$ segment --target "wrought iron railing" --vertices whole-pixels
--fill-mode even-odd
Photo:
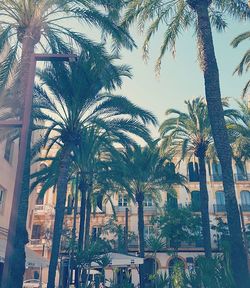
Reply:
[[[221,213],[226,212],[226,209],[225,204],[215,204],[213,205],[214,213]]]

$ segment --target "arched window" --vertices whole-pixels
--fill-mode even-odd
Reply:
[[[194,162],[190,162],[188,163],[188,167],[189,181],[192,182],[198,182],[199,180],[199,171],[198,164],[197,162],[193,163]]]
[[[152,281],[150,276],[155,274],[157,272],[158,268],[158,263],[154,260],[156,259],[150,258],[146,258],[144,261],[145,280],[145,287],[152,287]]]
[[[213,162],[212,165],[212,180],[215,181],[222,181],[222,173],[221,166],[219,162],[217,163],[218,162]]]
[[[172,258],[169,262],[168,267],[168,269],[169,276],[170,278],[173,272],[175,267],[178,265],[182,268],[185,269],[185,265],[183,260],[177,257]]]
[[[36,200],[36,205],[43,205],[44,203],[44,194],[40,195],[39,193],[38,196]]]
[[[98,194],[97,198],[96,199],[96,203],[97,207],[101,210],[103,210],[103,195],[102,194]]]
[[[224,191],[216,191],[215,195],[216,197],[216,207],[215,212],[225,212],[225,196]]]
[[[200,199],[200,191],[192,191],[191,194],[191,208],[193,212],[199,212],[201,210]]]
[[[48,167],[47,164],[43,163],[41,163],[40,166],[40,170],[42,170]]]
[[[173,195],[169,193],[167,195],[167,203],[168,207],[173,208],[178,208],[178,204],[177,195]]]
[[[127,207],[128,205],[128,200],[127,195],[121,194],[119,194],[118,197],[118,206],[121,207]]]
[[[248,212],[250,212],[250,191],[246,190],[244,190],[240,192],[241,203],[241,207],[243,211]]]
[[[115,269],[117,270],[116,275],[116,284],[121,285],[128,281],[130,283],[132,282],[132,278],[131,269],[129,269],[124,267],[122,268]]]
[[[39,272],[38,271],[34,271],[34,279],[39,279]]]
[[[241,181],[246,181],[247,179],[247,173],[246,175],[244,164],[240,166],[240,165],[236,163],[236,172],[237,172],[236,176],[236,180]]]

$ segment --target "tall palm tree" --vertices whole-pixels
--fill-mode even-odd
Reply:
[[[37,96],[41,98],[41,110],[40,115],[37,115],[37,119],[45,121],[46,132],[43,138],[43,142],[48,148],[48,153],[54,145],[60,145],[61,147],[58,151],[53,165],[56,169],[52,176],[52,180],[56,182],[57,193],[56,210],[53,239],[49,271],[48,288],[54,288],[55,275],[59,250],[61,233],[63,222],[67,188],[67,184],[70,176],[70,168],[71,158],[79,149],[82,133],[89,127],[96,126],[104,132],[116,135],[121,138],[129,139],[128,132],[144,139],[149,139],[149,132],[145,125],[149,123],[157,122],[151,113],[141,109],[130,102],[124,97],[120,96],[114,96],[107,91],[101,92],[102,88],[111,89],[121,84],[121,76],[128,74],[127,67],[116,67],[113,65],[99,67],[84,55],[79,61],[68,66],[61,64],[55,63],[50,67],[45,70],[38,73],[41,81],[47,86],[44,90],[42,87],[37,86],[35,91]]]
[[[167,159],[160,156],[159,149],[155,143],[151,146],[147,146],[143,148],[138,145],[136,145],[121,152],[121,159],[119,163],[120,178],[115,179],[115,180],[119,186],[126,190],[128,197],[136,203],[138,208],[138,223],[139,245],[139,256],[144,258],[145,254],[144,252],[145,248],[144,229],[144,203],[145,197],[150,197],[156,206],[159,203],[161,198],[160,191],[169,188],[170,185],[175,184],[182,181],[182,178],[177,175],[174,182],[167,172],[168,170],[164,163]],[[142,264],[140,267],[140,287],[144,287],[145,278],[143,266]]]
[[[208,205],[209,199],[207,187],[206,168],[206,157],[208,156],[209,148],[214,145],[211,132],[211,128],[206,105],[203,98],[197,98],[191,101],[185,101],[187,108],[187,113],[182,112],[174,109],[170,109],[166,111],[166,116],[170,116],[160,125],[160,131],[162,139],[161,147],[163,151],[168,150],[174,151],[174,156],[179,156],[181,160],[194,157],[198,157],[199,169],[199,179],[201,206],[203,240],[206,257],[211,257],[212,252],[211,249],[210,223],[209,216],[209,209]]]
[[[205,88],[205,93],[208,107],[208,111],[215,145],[222,168],[223,183],[225,194],[226,206],[228,223],[231,237],[231,260],[234,276],[238,287],[246,287],[248,282],[247,258],[244,248],[240,222],[240,217],[235,192],[232,164],[232,159],[231,150],[223,114],[218,67],[214,49],[213,37],[211,28],[212,24],[219,31],[223,30],[227,25],[223,16],[227,15],[244,19],[249,19],[250,15],[250,10],[246,0],[178,0],[174,1],[170,0],[165,1],[145,0],[132,0],[128,2],[128,6],[124,21],[127,26],[137,19],[139,20],[139,26],[141,30],[149,23],[144,44],[144,50],[147,56],[149,42],[154,34],[158,31],[160,26],[166,28],[164,35],[159,58],[158,59],[156,69],[159,70],[163,56],[168,49],[175,51],[175,46],[177,39],[181,33],[194,25],[197,38],[199,59],[204,78]]]
[[[242,75],[242,74],[245,69],[247,72],[250,66],[250,50],[249,48],[243,56],[241,61],[234,71],[234,73],[238,73],[238,75]],[[235,37],[231,44],[234,48],[238,47],[239,44],[246,40],[250,40],[250,31],[247,31]],[[246,95],[250,86],[250,79],[246,84],[243,90],[243,96],[247,96]]]
[[[10,76],[16,79],[15,83],[17,87],[15,99],[20,102],[20,106],[18,118],[22,116],[22,109],[24,98],[27,93],[28,82],[30,77],[29,73],[34,52],[70,53],[72,51],[68,47],[69,42],[68,38],[72,39],[73,46],[81,46],[87,51],[98,58],[103,54],[103,47],[94,43],[83,34],[74,31],[68,28],[69,20],[79,20],[82,24],[86,23],[101,29],[107,34],[111,35],[115,40],[125,47],[130,48],[134,45],[132,40],[124,29],[120,28],[117,24],[118,14],[123,2],[119,5],[114,1],[110,1],[109,5],[102,1],[86,1],[76,0],[72,1],[68,0],[43,0],[39,1],[35,0],[30,1],[22,0],[0,0],[1,27],[0,38],[0,53],[5,49],[8,40],[9,45],[9,49],[4,61],[1,63],[0,82],[1,89],[5,86]],[[7,259],[10,263],[10,271],[8,277],[9,281],[8,285],[12,287],[22,287],[23,277],[25,269],[25,252],[24,247],[28,240],[26,228],[26,223],[28,206],[30,165],[29,161],[29,157],[26,157],[25,170],[24,174],[21,201],[19,205],[18,219],[16,235],[18,235],[13,248],[13,255],[12,259]],[[31,135],[31,131],[27,142],[30,143]],[[14,65],[15,61],[20,62],[20,65]]]

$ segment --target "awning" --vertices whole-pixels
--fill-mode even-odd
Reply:
[[[110,264],[113,266],[127,266],[135,264],[135,265],[139,265],[144,263],[144,259],[136,256],[135,255],[125,254],[111,252],[110,254],[109,252],[110,261],[111,259]]]
[[[49,265],[49,261],[43,257],[42,257],[27,247],[25,247],[26,255],[26,267],[37,267],[35,268],[42,267],[48,267]],[[7,240],[4,239],[0,239],[0,262],[4,262],[5,252]]]
[[[125,254],[110,252],[112,253],[108,253],[107,257],[108,256],[110,260],[110,262],[109,266],[122,267],[126,267],[132,265],[139,265],[144,263],[144,259],[130,254]],[[93,262],[91,263],[91,267],[99,267],[99,265],[97,263]]]

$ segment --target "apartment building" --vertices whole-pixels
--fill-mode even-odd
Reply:
[[[2,273],[4,261],[5,251],[9,227],[10,218],[13,196],[15,181],[17,165],[18,157],[18,152],[19,144],[18,140],[13,141],[6,139],[0,143],[0,281]],[[27,258],[26,263],[26,268],[25,279],[34,278],[33,274],[33,270],[37,269],[41,266],[42,260],[39,256],[29,249],[26,249]],[[31,229],[32,226],[34,201],[36,200],[36,196],[33,192],[30,197],[27,224],[27,230],[30,235]],[[34,167],[31,169],[35,169]]]
[[[45,255],[49,259],[50,254],[52,230],[54,223],[54,210],[56,198],[56,193],[51,189],[45,193],[44,197],[39,197],[39,191],[41,187],[38,187],[36,204],[33,211],[32,230],[29,247],[41,255]],[[192,267],[195,257],[203,254],[202,242],[197,243],[181,243],[178,253],[178,259],[172,256],[165,250],[157,253],[156,258],[157,264],[155,264],[153,253],[146,248],[146,256],[144,262],[147,275],[153,274],[155,267],[160,271],[164,273],[169,273],[176,261],[183,261],[186,268]],[[221,168],[218,163],[214,163],[207,171],[207,182],[209,194],[209,208],[211,224],[216,224],[216,218],[220,217],[226,221],[225,203],[225,199],[222,182]],[[180,167],[180,172],[187,177],[189,192],[183,187],[176,187],[177,195],[176,201],[179,206],[185,206],[190,205],[194,213],[200,213],[199,200],[198,165],[196,161],[188,163],[182,163]],[[138,255],[138,226],[137,206],[133,203],[128,201],[126,194],[122,193],[118,191],[113,197],[112,201],[115,207],[118,223],[125,226],[126,218],[126,208],[128,208],[128,230],[136,235],[135,239],[128,243],[128,250],[129,254]],[[250,224],[250,174],[243,172],[234,162],[233,165],[237,198],[243,216],[242,221],[245,225]],[[91,215],[91,233],[93,238],[102,237],[105,224],[110,220],[113,214],[113,209],[110,203],[105,204],[101,201],[98,202],[96,211]],[[152,217],[158,213],[157,208],[155,204],[150,197],[146,197],[144,204],[145,239],[149,237],[154,231],[150,221]],[[106,277],[112,279],[119,279],[119,273],[122,273],[122,266],[119,269],[109,266],[105,269]],[[139,280],[137,269],[132,263],[130,269],[133,283],[137,284]],[[215,254],[218,250],[217,238],[214,231],[211,231],[212,250]],[[68,229],[72,229],[73,218],[73,214],[65,216],[65,225]],[[163,191],[161,193],[162,198],[160,206],[165,205],[167,198],[167,193]],[[245,166],[245,171],[250,171],[250,161]],[[79,214],[77,217],[77,227],[79,227]],[[41,167],[47,164],[41,162]],[[151,282],[148,277],[145,282]],[[72,188],[69,184],[69,193]]]
[[[8,231],[10,215],[10,209],[12,202],[13,192],[14,188],[16,171],[17,163],[18,144],[15,142],[6,140],[0,144],[0,165],[1,169],[0,178],[0,235],[1,239],[6,239]]]

